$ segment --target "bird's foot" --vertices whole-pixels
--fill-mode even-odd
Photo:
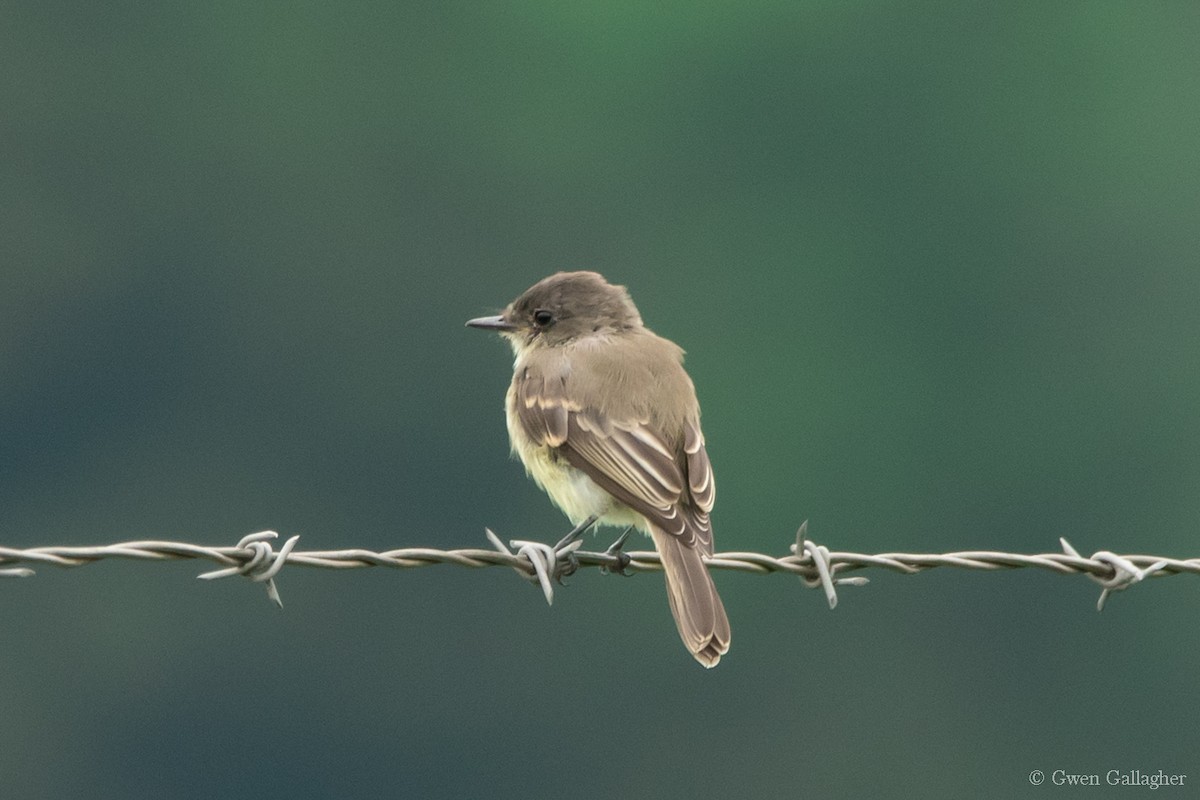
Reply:
[[[606,549],[605,554],[615,558],[615,566],[601,566],[601,571],[606,574],[613,573],[628,577],[632,574],[627,569],[632,560],[630,556],[624,552],[622,548],[634,528],[630,526]]]
[[[554,550],[558,555],[556,568],[554,577],[560,585],[564,585],[563,578],[572,574],[578,569],[579,563],[574,551],[576,548],[567,547],[577,540],[598,521],[595,516],[590,516],[571,530],[555,545]]]

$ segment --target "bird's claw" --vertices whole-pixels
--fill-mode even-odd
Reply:
[[[573,574],[579,569],[579,560],[573,550],[561,555],[560,555],[557,561],[558,565],[554,576],[559,585],[565,585],[564,578]]]
[[[615,573],[627,577],[632,575],[627,569],[633,560],[622,548],[633,529],[632,525],[624,531],[618,539],[606,549],[605,554],[616,559],[616,567],[600,566],[601,572],[605,574]]]
[[[596,516],[590,516],[571,530],[555,545],[554,549],[556,556],[556,568],[554,574],[555,580],[561,585],[565,585],[563,579],[577,571],[579,567],[579,561],[574,551],[580,546],[569,547],[575,542],[590,528],[596,523]]]

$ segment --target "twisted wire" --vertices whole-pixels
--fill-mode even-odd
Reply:
[[[238,575],[266,583],[271,600],[282,606],[274,579],[285,565],[330,569],[385,567],[403,569],[445,564],[469,568],[508,567],[540,585],[548,603],[553,599],[553,583],[580,568],[598,567],[607,572],[629,573],[662,570],[660,556],[654,551],[621,552],[619,542],[604,552],[580,550],[583,525],[555,545],[513,540],[511,550],[490,530],[486,532],[494,548],[439,549],[420,547],[377,551],[354,549],[302,551],[294,549],[298,537],[293,536],[276,552],[269,542],[278,535],[270,530],[246,536],[234,546],[206,546],[184,542],[141,540],[94,546],[0,547],[0,577],[28,577],[34,573],[27,565],[77,567],[108,559],[130,559],[144,561],[207,560],[223,567],[198,576],[205,580]],[[882,569],[906,575],[942,568],[991,571],[1032,568],[1063,574],[1085,574],[1102,587],[1099,609],[1112,592],[1128,588],[1146,577],[1200,573],[1200,558],[1182,559],[1136,554],[1119,555],[1105,550],[1086,558],[1061,539],[1062,552],[1028,554],[981,550],[940,553],[863,553],[832,551],[807,539],[805,524],[787,556],[741,551],[719,552],[707,561],[709,567],[757,574],[784,573],[797,576],[810,586],[823,586],[831,608],[837,605],[836,586],[866,584],[867,578],[852,574],[869,569]]]

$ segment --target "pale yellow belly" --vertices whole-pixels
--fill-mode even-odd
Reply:
[[[513,450],[523,462],[527,472],[565,514],[572,523],[577,525],[589,517],[596,517],[601,524],[616,526],[634,526],[648,533],[648,526],[644,517],[618,501],[581,471],[554,457],[550,448],[533,444],[525,434],[514,414],[509,413],[506,417]]]

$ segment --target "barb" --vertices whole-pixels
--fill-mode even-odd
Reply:
[[[1160,571],[1166,566],[1167,561],[1161,559],[1141,570],[1127,558],[1107,551],[1100,551],[1093,555],[1092,559],[1111,566],[1112,576],[1107,578],[1095,575],[1088,576],[1103,587],[1097,603],[1097,611],[1102,611],[1107,599],[1112,592],[1126,589],[1148,576]],[[1065,538],[1060,537],[1060,543],[1065,553],[1078,558],[1079,554]]]
[[[146,540],[95,546],[53,546],[22,549],[0,547],[0,577],[26,577],[34,573],[27,565],[76,567],[107,559],[158,561],[198,559],[216,562],[221,568],[198,576],[207,580],[238,575],[267,584],[269,598],[281,606],[274,578],[285,565],[333,569],[384,567],[407,569],[442,564],[474,568],[504,566],[539,584],[548,603],[553,601],[552,579],[559,581],[579,568],[595,567],[623,574],[662,570],[661,561],[655,551],[623,551],[617,542],[606,552],[583,551],[578,536],[587,528],[584,524],[555,545],[516,539],[507,546],[491,531],[486,531],[494,549],[459,549],[405,548],[378,552],[362,549],[295,551],[297,536],[290,537],[277,552],[269,542],[279,536],[271,530],[249,535],[232,547],[211,547],[181,542]],[[1103,587],[1097,607],[1102,610],[1108,597],[1148,578],[1179,574],[1200,575],[1200,558],[1179,559],[1133,554],[1120,555],[1103,549],[1086,558],[1061,539],[1062,552],[1026,554],[991,551],[967,551],[936,554],[900,553],[868,554],[834,551],[807,538],[807,522],[799,530],[790,555],[776,556],[752,552],[721,552],[706,560],[708,567],[759,574],[784,573],[798,576],[809,587],[822,587],[831,609],[837,606],[836,586],[867,584],[867,577],[851,574],[868,569],[882,569],[909,575],[937,568],[950,568],[989,571],[1032,568],[1063,574],[1083,574]]]
[[[493,531],[485,528],[485,533],[498,552],[521,559],[533,570],[533,575],[525,575],[540,584],[548,606],[553,604],[553,587],[551,583],[552,577],[563,585],[562,578],[574,572],[579,565],[574,553],[582,546],[582,542],[577,538],[596,522],[595,517],[590,517],[577,526],[554,546],[532,541],[514,540],[510,542],[510,546],[518,549],[515,556]],[[525,573],[525,567],[516,567],[518,573]]]
[[[802,575],[805,585],[812,589],[820,585],[824,590],[830,609],[835,609],[838,601],[835,585],[865,585],[870,581],[865,577],[849,577],[832,579],[833,566],[830,562],[830,551],[825,546],[819,546],[807,539],[808,520],[804,520],[797,532],[796,543],[790,546],[791,551],[797,556],[810,560],[815,568],[818,576],[814,579]]]
[[[210,580],[237,575],[242,575],[255,582],[266,582],[268,597],[281,610],[283,606],[274,578],[286,563],[289,556],[299,538],[298,534],[289,538],[278,553],[274,553],[269,540],[279,537],[275,531],[263,531],[245,536],[238,542],[236,549],[246,554],[246,560],[241,565],[203,573],[196,577],[203,580]]]

